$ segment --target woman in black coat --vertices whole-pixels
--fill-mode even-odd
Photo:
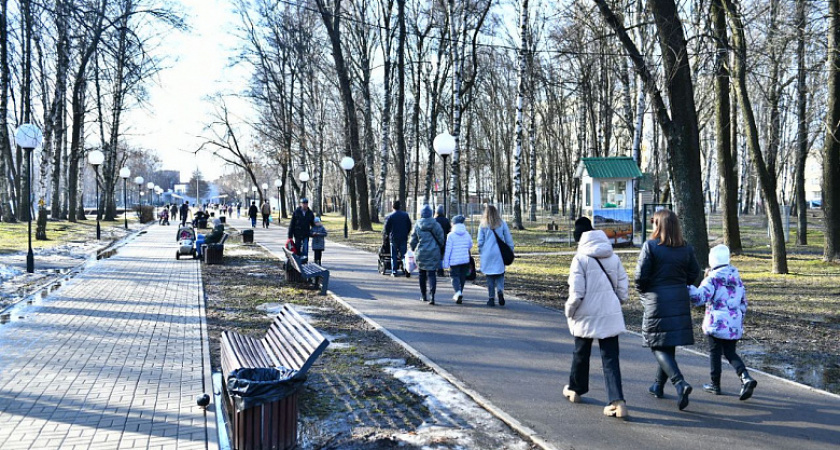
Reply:
[[[646,343],[651,349],[659,365],[654,383],[649,390],[650,394],[658,398],[663,396],[663,387],[668,378],[675,385],[678,397],[678,409],[683,410],[688,404],[692,387],[684,380],[675,358],[675,346],[694,344],[690,300],[686,286],[695,283],[701,273],[693,248],[685,243],[676,214],[669,210],[660,210],[653,215],[654,229],[650,239],[643,244],[635,273],[636,288],[641,292],[644,309],[642,332]]]

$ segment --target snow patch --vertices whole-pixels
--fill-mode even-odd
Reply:
[[[261,278],[264,278],[268,277],[268,274],[262,273],[256,273],[248,272],[250,273],[246,273],[246,276]]]
[[[378,366],[399,367],[403,367],[407,364],[405,359],[383,358],[382,359],[372,360],[365,361],[364,364],[370,366],[376,365]]]

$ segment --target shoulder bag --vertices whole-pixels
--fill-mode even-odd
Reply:
[[[617,297],[618,297],[617,290],[616,286],[613,283],[611,278],[599,259],[594,257],[590,257],[595,260],[607,278],[609,282],[609,283]],[[620,302],[620,297],[619,300]]]
[[[515,255],[511,248],[507,244],[504,240],[500,238],[494,229],[491,229],[494,235],[501,254],[504,265],[508,266],[512,264],[515,258]]]

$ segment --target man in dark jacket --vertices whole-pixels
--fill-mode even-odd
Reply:
[[[185,226],[188,216],[190,212],[189,203],[189,201],[186,201],[185,203],[181,205],[179,212],[180,213],[181,227]]]
[[[248,212],[249,218],[251,222],[252,228],[255,228],[258,213],[258,209],[254,200],[252,202],[248,210]]]
[[[407,213],[401,210],[401,202],[397,200],[392,203],[393,212],[385,217],[385,222],[383,231],[383,235],[389,237],[391,249],[392,269],[392,276],[396,277],[396,268],[401,257],[405,255],[407,248],[408,236],[411,231],[411,221]]]
[[[311,229],[314,225],[315,216],[308,206],[308,198],[301,198],[300,205],[293,213],[289,227],[288,236],[290,239],[294,239],[294,243],[299,255],[308,258],[308,245]]]
[[[445,213],[445,209],[444,205],[439,205],[437,208],[435,219],[437,223],[441,225],[443,231],[444,239],[442,243],[441,250],[441,255],[444,255],[445,249],[446,239],[451,230],[451,225],[450,220],[446,217]],[[444,271],[442,267],[437,270],[437,276],[444,276]]]

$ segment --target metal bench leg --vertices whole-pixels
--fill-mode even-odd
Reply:
[[[321,295],[326,295],[327,293],[329,281],[329,275],[328,273],[323,276],[322,276],[320,280],[321,284]]]

